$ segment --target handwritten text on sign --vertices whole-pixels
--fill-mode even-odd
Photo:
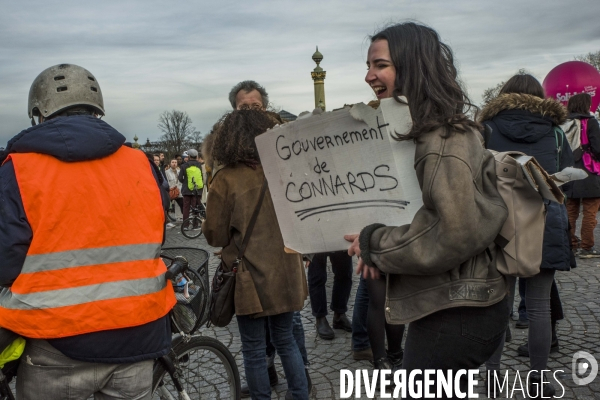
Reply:
[[[366,225],[378,222],[388,225],[399,225],[409,223],[422,203],[421,194],[413,167],[415,146],[411,141],[397,142],[391,138],[390,132],[406,133],[410,128],[410,115],[407,107],[391,99],[382,101],[379,108],[375,110],[361,103],[350,108],[310,116],[275,128],[260,136],[256,140],[286,247],[302,253],[312,253],[346,249],[348,244],[342,239],[344,234],[357,233]]]

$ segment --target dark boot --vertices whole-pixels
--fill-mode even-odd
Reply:
[[[548,379],[544,378],[544,384],[542,388],[541,382],[542,378],[541,374],[537,373],[531,373],[529,376],[529,390],[528,394],[530,399],[545,398],[552,398],[556,391],[552,384],[548,383]]]
[[[401,368],[402,367],[403,355],[403,350],[401,349],[396,353],[391,353],[387,350],[387,357],[392,366],[392,370],[395,371]]]
[[[272,387],[276,386],[278,383],[278,376],[274,365],[272,365],[268,368],[268,372],[270,384],[271,388]],[[249,388],[247,384],[243,384],[241,388],[241,398],[249,398],[250,396],[250,392]]]
[[[316,319],[316,327],[317,333],[319,337],[325,340],[330,340],[334,339],[335,335],[334,331],[333,330],[330,326],[326,318],[327,317],[321,317]]]
[[[529,327],[529,323],[528,319],[523,319],[519,318],[515,325],[517,329],[526,329]]]
[[[528,357],[529,357],[528,341],[526,343],[518,347],[517,352],[519,356]],[[555,340],[553,339],[551,343],[550,352],[551,353],[555,353],[559,351],[560,347],[557,339]]]
[[[358,361],[359,360],[367,360],[372,362],[373,360],[373,355],[372,350],[370,347],[362,350],[353,350],[353,359]]]
[[[384,357],[374,361],[374,370],[387,370],[394,371],[394,366],[387,357]],[[394,387],[393,378],[394,377],[388,376],[391,382],[386,388],[385,393],[389,393],[393,392]],[[380,382],[380,377],[379,374],[375,382],[377,391],[381,391]]]
[[[352,327],[351,323],[345,314],[339,314],[335,313],[334,315],[333,324],[333,329],[341,329],[346,331],[347,332],[352,332]]]
[[[310,396],[312,389],[312,382],[310,376],[308,372],[308,369],[305,369],[306,379],[307,377],[308,389],[308,395]],[[293,400],[293,396],[291,392],[288,390],[286,393],[285,400]]]
[[[392,370],[393,366],[388,357],[384,357],[374,361],[374,369],[387,369]]]

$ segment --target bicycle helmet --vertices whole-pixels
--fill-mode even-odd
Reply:
[[[41,115],[46,118],[74,106],[84,105],[91,106],[98,114],[105,115],[102,93],[100,87],[93,74],[79,66],[71,64],[59,64],[46,69],[38,75],[32,84],[29,92],[28,107],[28,114],[30,118]]]

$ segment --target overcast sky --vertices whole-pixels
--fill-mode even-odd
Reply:
[[[141,142],[158,139],[162,132],[156,127],[160,112],[175,109],[188,112],[197,128],[205,134],[220,116],[231,108],[227,98],[230,88],[241,80],[253,79],[265,86],[273,104],[295,114],[314,108],[313,83],[309,74],[315,65],[311,58],[317,44],[324,57],[321,65],[327,72],[325,87],[328,110],[352,103],[371,100],[374,96],[364,81],[368,36],[388,23],[414,19],[434,27],[454,51],[462,79],[473,101],[480,103],[483,90],[508,78],[521,68],[526,68],[541,81],[553,67],[578,55],[600,50],[600,0],[404,1],[345,0],[341,1],[258,1],[160,1],[156,0],[86,1],[26,1],[0,0],[0,148],[15,134],[31,125],[27,116],[27,96],[32,81],[44,68],[61,63],[72,63],[85,67],[95,75],[103,91],[107,121],[131,140],[136,133]]]

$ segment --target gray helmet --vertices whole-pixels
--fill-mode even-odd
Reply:
[[[69,107],[80,105],[85,105],[93,107],[99,114],[104,115],[104,108],[103,99],[100,87],[94,76],[87,70],[79,66],[71,64],[60,64],[46,69],[38,75],[32,84],[29,92],[28,107],[28,114],[30,118],[41,115],[46,118]]]

